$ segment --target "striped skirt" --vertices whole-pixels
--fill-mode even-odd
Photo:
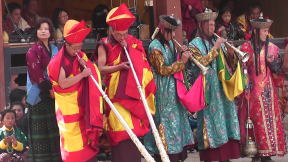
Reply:
[[[59,132],[57,124],[56,119],[54,104],[54,100],[48,98],[33,106],[29,106],[28,119],[28,128],[29,126],[28,134],[28,138],[30,147],[28,159],[32,162],[61,162],[60,143]]]

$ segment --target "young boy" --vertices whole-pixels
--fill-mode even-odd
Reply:
[[[19,129],[15,127],[16,121],[16,114],[14,110],[7,109],[2,112],[2,117],[1,122],[3,123],[3,127],[0,130],[0,161],[11,161],[15,160],[20,162],[25,161],[25,157],[23,153],[24,152],[27,145],[27,139],[23,132]]]

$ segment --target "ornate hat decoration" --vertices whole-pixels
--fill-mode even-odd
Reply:
[[[82,20],[81,22],[74,20],[68,20],[64,26],[63,35],[65,40],[69,43],[79,43],[83,42],[83,41],[89,33],[90,33],[91,29],[86,27],[85,22]]]
[[[261,13],[259,18],[257,19],[250,20],[250,22],[253,28],[260,28],[258,29],[263,28],[270,28],[271,24],[272,26],[273,20],[268,19],[264,19],[263,14],[264,13]]]
[[[151,39],[153,40],[156,36],[160,30],[160,28],[164,28],[174,30],[179,26],[181,25],[181,21],[180,20],[173,17],[173,15],[170,16],[166,15],[160,15],[159,18],[160,21],[158,27],[157,26],[153,34],[152,35]]]
[[[216,19],[218,15],[218,13],[216,12],[214,12],[210,9],[206,8],[204,12],[202,13],[197,14],[196,17],[197,21],[199,22],[209,20],[216,20]]]
[[[160,15],[159,18],[160,22],[160,26],[164,28],[175,30],[177,27],[181,25],[181,21],[180,20],[173,17],[173,14],[172,16],[164,15]]]
[[[111,9],[111,10],[108,14],[106,18],[106,23],[110,26],[111,26],[113,30],[120,31],[128,30],[132,24],[133,24],[136,19],[135,17],[130,11],[127,6],[123,3],[118,7]]]

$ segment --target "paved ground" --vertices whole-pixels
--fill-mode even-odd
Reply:
[[[186,162],[200,162],[200,160],[198,154],[199,153],[193,153],[189,154],[189,156],[187,160],[184,161]],[[272,157],[272,159],[276,162],[288,162],[288,155],[285,155],[287,156],[281,158],[277,157]],[[251,162],[251,159],[249,158],[240,158],[242,159],[230,160],[233,162]]]
[[[200,161],[198,153],[190,153],[188,157],[189,158],[184,161],[186,162],[200,162]],[[288,155],[284,156],[286,157],[272,157],[272,159],[276,162],[288,162]],[[242,159],[230,160],[233,162],[251,162],[251,159],[249,158],[240,158]],[[142,162],[145,162],[145,160],[142,160]]]

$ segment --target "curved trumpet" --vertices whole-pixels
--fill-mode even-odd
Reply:
[[[248,61],[249,59],[249,54],[241,51],[237,48],[232,45],[228,42],[225,42],[226,46],[227,45],[234,50],[237,56],[243,63]],[[213,34],[218,38],[222,38],[220,36],[215,33]]]
[[[203,75],[205,75],[207,72],[209,68],[210,67],[207,67],[201,64],[197,59],[192,56],[194,55],[191,55],[190,58],[200,69],[201,70]],[[177,45],[178,47],[179,45],[179,49],[180,47],[183,51],[183,49],[181,45],[177,40],[173,39],[173,40]]]

